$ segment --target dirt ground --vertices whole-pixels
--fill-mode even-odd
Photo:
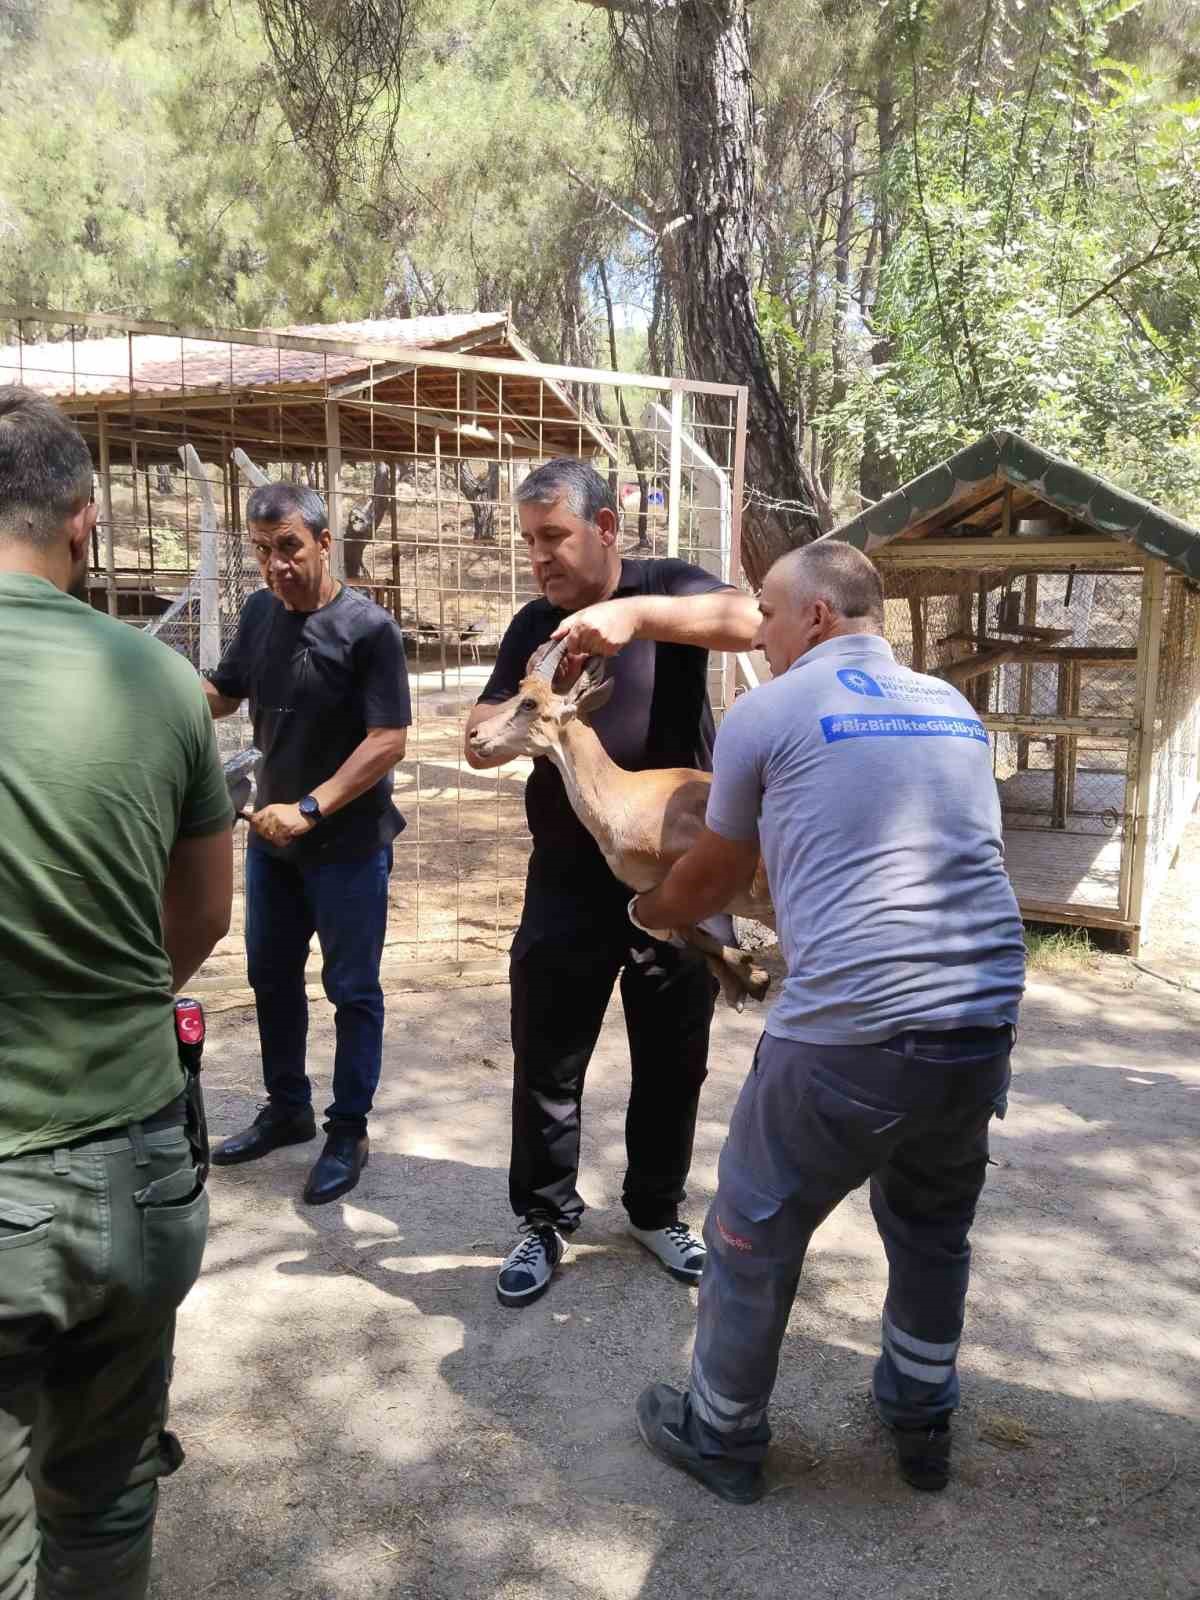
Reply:
[[[885,1275],[864,1194],[856,1194],[817,1234],[788,1331],[775,1401],[770,1496],[756,1508],[727,1508],[647,1453],[635,1436],[631,1405],[644,1382],[686,1378],[696,1298],[657,1269],[624,1230],[620,1201],[627,1060],[619,1016],[609,1017],[587,1090],[582,1190],[591,1207],[570,1260],[542,1302],[519,1313],[497,1305],[492,1280],[511,1237],[505,1174],[510,1086],[505,987],[462,987],[390,996],[384,1075],[369,1169],[351,1198],[317,1211],[298,1201],[312,1146],[213,1174],[211,1238],[203,1278],[181,1312],[173,1416],[189,1461],[163,1489],[154,1593],[292,1600],[679,1600],[685,1596],[898,1600],[1200,1600],[1200,1461],[1195,1420],[1200,1411],[1200,998],[1110,957],[1075,973],[1033,978],[1025,1007],[1009,1117],[995,1129],[994,1164],[978,1221],[953,1485],[944,1496],[918,1496],[901,1484],[866,1401]],[[688,1215],[698,1223],[713,1192],[716,1158],[762,1017],[720,1013],[701,1113]],[[211,1121],[218,1136],[248,1121],[259,1090],[253,1012],[214,1012],[206,1062]],[[324,1093],[333,1034],[324,1002],[314,1005],[311,1062]],[[1176,981],[1190,959],[1175,939]],[[1169,959],[1150,942],[1146,965]]]

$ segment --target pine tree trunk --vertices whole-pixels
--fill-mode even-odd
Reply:
[[[460,492],[468,502],[472,518],[474,541],[490,541],[496,538],[495,522],[496,504],[499,491],[499,462],[490,462],[481,474],[475,474],[463,460],[459,465],[458,482]]]
[[[895,85],[886,63],[880,69],[875,98],[877,139],[880,163],[879,191],[877,201],[878,248],[870,281],[863,286],[861,309],[864,320],[874,329],[874,301],[893,241],[893,224],[889,192],[892,176],[890,169],[898,135]],[[868,501],[880,500],[898,486],[899,476],[894,461],[869,425],[865,434],[859,474],[861,495]],[[876,337],[871,350],[872,365],[881,366],[891,361],[894,343],[887,335]]]
[[[742,521],[742,566],[755,585],[778,555],[818,533],[811,480],[799,452],[761,340],[749,276],[754,223],[754,113],[746,0],[682,0],[674,14],[674,68],[679,131],[678,176],[680,212],[687,217],[664,241],[664,261],[677,311],[690,378],[747,385],[749,397],[745,476],[751,496]],[[711,424],[729,420],[726,404],[716,401],[700,408],[701,418]],[[718,461],[729,455],[723,435],[709,436],[710,451]]]

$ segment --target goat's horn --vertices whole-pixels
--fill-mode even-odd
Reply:
[[[561,640],[549,646],[539,662],[534,674],[552,684],[555,675],[568,646],[568,639],[565,635]]]

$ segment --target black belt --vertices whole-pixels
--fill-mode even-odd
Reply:
[[[186,1095],[181,1093],[159,1110],[133,1124],[114,1125],[67,1142],[57,1147],[72,1150],[78,1150],[128,1134],[129,1126],[139,1126],[144,1133],[172,1127],[184,1127],[186,1111]]]

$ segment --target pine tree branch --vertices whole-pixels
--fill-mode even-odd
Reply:
[[[629,211],[587,179],[568,163],[564,163],[564,170],[572,180],[599,201],[614,211],[633,227],[648,237],[657,245],[661,238],[657,230]]]

